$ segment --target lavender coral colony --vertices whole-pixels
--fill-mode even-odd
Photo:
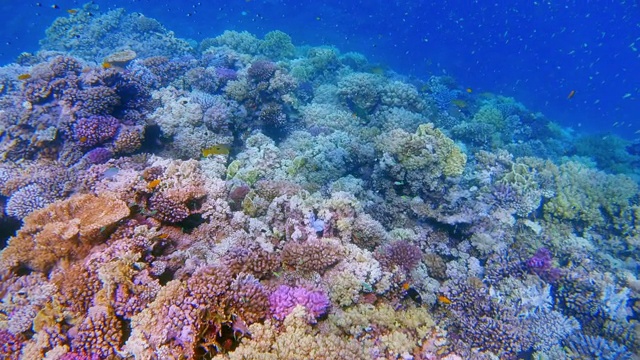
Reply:
[[[380,74],[362,55],[325,47],[296,48],[287,34],[276,30],[260,38],[246,32],[227,31],[204,40],[197,46],[176,37],[155,20],[119,9],[104,12],[90,4],[52,23],[38,53],[23,53],[15,63],[0,68],[0,199],[3,248],[0,257],[0,357],[6,359],[538,359],[632,359],[640,353],[640,281],[637,274],[640,239],[640,195],[631,170],[616,174],[599,170],[578,152],[556,125],[511,98],[489,94],[476,98],[451,78],[435,77],[424,81]]]

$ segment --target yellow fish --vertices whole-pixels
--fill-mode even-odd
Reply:
[[[150,181],[147,185],[148,188],[152,190],[153,189],[157,187],[160,184],[161,180],[160,179],[157,179]]]
[[[102,65],[103,68],[106,69],[112,68],[114,66],[111,63],[107,62],[103,62]]]
[[[208,157],[214,155],[228,155],[230,152],[230,148],[228,145],[224,144],[218,144],[204,149],[203,148],[202,153],[203,157]]]
[[[445,305],[450,305],[452,302],[449,298],[443,295],[439,295],[437,298],[439,302]]]
[[[31,75],[27,73],[22,74],[18,75],[18,80],[26,80],[31,78]]]

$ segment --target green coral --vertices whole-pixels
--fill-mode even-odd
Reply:
[[[627,212],[631,211],[638,192],[638,185],[630,178],[623,175],[612,175],[593,169],[589,168],[582,164],[574,162],[567,162],[559,167],[559,174],[556,180],[556,195],[545,203],[544,210],[547,217],[581,222],[588,227],[595,226],[603,226],[612,223],[617,229],[621,229],[626,222],[625,218]]]
[[[459,176],[463,173],[467,160],[466,156],[456,144],[441,131],[435,128],[433,124],[429,123],[420,125],[415,134],[410,134],[403,130],[397,129],[380,136],[377,146],[380,150],[395,158],[404,171],[415,171],[429,174],[429,177],[452,177]]]
[[[278,30],[269,32],[265,35],[264,39],[260,44],[259,48],[261,53],[273,60],[280,60],[293,57],[295,50],[291,37],[287,34]]]

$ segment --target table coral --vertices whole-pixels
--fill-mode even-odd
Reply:
[[[87,251],[89,247],[104,240],[110,227],[125,217],[129,215],[129,209],[123,201],[107,197],[98,197],[91,195],[78,195],[66,200],[54,203],[27,216],[24,220],[24,225],[14,238],[10,239],[8,247],[2,252],[0,262],[2,268],[16,269],[19,265],[23,265],[37,271],[48,271],[59,259],[68,257],[73,258],[78,256]]]

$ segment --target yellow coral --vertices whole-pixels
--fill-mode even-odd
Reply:
[[[92,246],[105,240],[111,229],[119,221],[129,215],[129,209],[124,202],[113,197],[106,196],[97,196],[87,194],[75,196],[64,201],[58,201],[42,209],[33,212],[24,219],[24,225],[16,235],[9,240],[9,245],[0,255],[0,268],[11,269],[23,264],[36,271],[47,271],[58,261],[65,258],[78,258],[83,256]]]

